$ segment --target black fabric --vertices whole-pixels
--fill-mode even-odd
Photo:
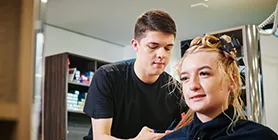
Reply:
[[[92,118],[113,118],[113,121],[111,131],[111,135],[118,138],[133,138],[138,134],[143,126],[145,126],[159,130],[165,130],[171,123],[174,119],[178,123],[180,119],[180,113],[181,109],[180,104],[180,99],[181,95],[176,88],[172,94],[169,93],[173,90],[174,86],[166,85],[169,81],[170,76],[165,72],[161,75],[155,83],[149,84],[142,82],[136,75],[134,71],[134,62],[124,62],[119,64],[111,64],[100,67],[95,73],[91,84],[89,90],[84,109],[85,113]]]
[[[92,133],[92,126],[89,130],[88,135],[83,137],[83,140],[93,140]]]
[[[218,116],[212,120],[208,122],[204,123],[201,122],[195,114],[194,117],[193,121],[187,126],[181,128],[163,137],[161,140],[278,140],[278,137],[276,133],[267,127],[249,120],[239,120],[233,128],[228,130],[229,124],[230,126],[231,120],[225,115],[227,115],[231,118],[233,117],[234,109],[231,105],[225,112],[225,114],[223,113]]]

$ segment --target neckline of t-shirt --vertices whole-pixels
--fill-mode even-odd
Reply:
[[[134,69],[135,59],[132,63],[132,68],[131,66],[132,71],[132,75],[135,79],[137,81],[141,84],[148,86],[152,86],[156,84],[160,81],[161,78],[163,73],[161,74],[160,75],[158,79],[153,83],[146,83],[141,80],[136,74]]]

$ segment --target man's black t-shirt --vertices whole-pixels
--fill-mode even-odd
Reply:
[[[169,85],[169,79],[171,76],[165,72],[163,72],[155,83],[149,84],[142,82],[137,76],[134,71],[134,62],[125,62],[118,64],[111,64],[100,67],[95,73],[92,82],[90,86],[85,105],[84,110],[85,113],[92,118],[113,118],[111,131],[111,135],[118,138],[134,138],[144,126],[154,129],[162,130],[166,130],[175,119],[178,123],[180,119],[180,99],[181,95],[178,89],[171,85]]]

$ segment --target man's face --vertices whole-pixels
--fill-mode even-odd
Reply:
[[[175,38],[174,35],[161,32],[153,31],[147,31],[144,38],[142,38],[139,42],[136,40],[132,40],[132,44],[135,50],[136,50],[137,56],[136,60],[140,65],[142,67],[143,73],[147,74],[148,75],[160,75],[164,70],[167,65],[172,54],[172,50],[174,46],[174,42]]]

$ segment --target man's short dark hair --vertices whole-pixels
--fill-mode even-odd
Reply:
[[[134,32],[134,39],[138,40],[139,42],[144,36],[146,31],[157,31],[165,33],[172,34],[176,37],[176,27],[175,22],[171,16],[167,13],[161,10],[150,10],[152,11],[148,11],[139,16],[136,22]]]

